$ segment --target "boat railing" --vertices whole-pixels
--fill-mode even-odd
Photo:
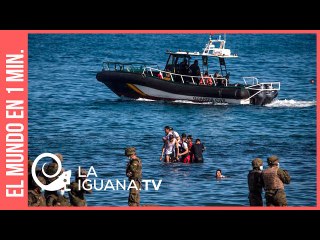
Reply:
[[[103,70],[106,71],[114,71],[131,72],[135,73],[139,72],[143,72],[147,65],[152,65],[156,67],[158,67],[158,65],[157,64],[143,63],[135,62],[137,63],[132,63],[114,62],[103,62]]]
[[[184,75],[170,72],[163,70],[162,70],[155,68],[150,67],[146,67],[143,72],[142,74],[145,75],[149,74],[154,77],[157,77],[161,79],[174,82],[176,82],[179,78],[184,85],[187,81],[188,84],[198,85],[201,78],[202,79],[206,81],[202,81],[201,85],[212,85],[217,86],[217,85],[219,81],[223,81],[225,82],[225,86],[227,86],[228,82],[226,78],[224,77],[215,77],[211,74],[210,74],[206,76],[201,73],[199,76]],[[207,79],[212,79],[212,84],[208,84],[206,80],[209,80]]]
[[[259,81],[257,77],[250,76],[248,77],[242,77],[245,84],[246,85],[254,85],[259,83]]]
[[[264,91],[268,92],[273,91],[280,91],[280,82],[262,82],[264,83],[259,83],[245,87],[245,89],[250,90],[252,90],[257,91],[252,95],[248,98],[248,99],[252,98],[258,94]]]

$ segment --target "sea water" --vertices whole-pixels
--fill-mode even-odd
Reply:
[[[316,80],[316,36],[312,34],[228,34],[226,46],[239,55],[238,59],[227,59],[227,67],[231,74],[230,83],[241,82],[243,76],[257,76],[261,82],[281,81],[281,89],[277,100],[266,106],[247,106],[213,105],[209,103],[194,103],[186,101],[165,102],[142,99],[135,100],[121,99],[95,78],[97,72],[101,70],[103,61],[142,62],[156,63],[163,70],[167,57],[165,50],[201,51],[208,39],[208,34],[63,34],[29,34],[29,156],[34,159],[43,152],[62,153],[64,157],[63,167],[67,170],[77,171],[77,166],[89,167],[93,165],[100,179],[126,179],[125,171],[127,160],[123,153],[126,146],[135,146],[143,164],[143,179],[163,179],[159,191],[141,191],[141,204],[150,204],[164,206],[248,206],[248,196],[247,175],[253,159],[260,156],[267,168],[266,158],[271,155],[279,155],[281,167],[288,170],[292,178],[290,185],[285,186],[289,206],[316,206],[316,84],[310,84],[311,79]],[[206,147],[203,164],[165,164],[159,160],[161,154],[163,129],[167,124],[180,133],[192,134],[194,139],[200,138]],[[128,191],[94,191],[92,195],[87,195],[88,206],[127,206]],[[227,178],[217,182],[214,176],[218,167]],[[217,59],[210,59],[209,63],[212,71],[218,68]]]

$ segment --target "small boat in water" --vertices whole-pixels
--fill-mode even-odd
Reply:
[[[116,94],[121,97],[126,97],[135,99],[142,98],[156,100],[163,100],[167,101],[184,100],[196,102],[211,102],[214,104],[241,104],[264,105],[272,102],[277,96],[280,89],[280,82],[261,82],[255,77],[243,77],[243,83],[230,83],[230,74],[227,70],[226,65],[226,59],[238,58],[237,54],[231,54],[231,50],[225,48],[226,42],[226,38],[222,39],[220,35],[216,40],[210,37],[208,42],[202,52],[193,52],[179,51],[175,52],[167,51],[168,57],[164,70],[160,69],[157,65],[148,65],[144,63],[134,63],[104,62],[102,71],[98,72],[96,76],[97,80],[103,83]],[[219,70],[209,73],[209,58],[217,59],[219,64]],[[197,63],[202,62],[202,70]]]

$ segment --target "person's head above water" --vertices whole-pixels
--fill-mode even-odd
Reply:
[[[169,126],[165,126],[164,129],[164,130],[167,135],[170,131],[170,127]]]
[[[221,169],[217,169],[216,172],[216,178],[221,178],[222,176],[222,170]]]

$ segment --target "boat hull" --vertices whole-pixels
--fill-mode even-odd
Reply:
[[[122,96],[135,99],[142,98],[157,100],[175,101],[176,100],[186,100],[196,102],[211,102],[215,104],[221,104],[225,103],[232,104],[248,104],[263,105],[269,103],[276,97],[277,93],[268,95],[264,92],[263,96],[259,94],[253,98],[249,98],[253,94],[251,90],[246,89],[242,86],[216,87],[212,86],[198,85],[174,82],[161,79],[152,76],[148,76],[138,73],[115,71],[102,71],[97,73],[96,79],[103,83],[116,94],[121,97]]]

